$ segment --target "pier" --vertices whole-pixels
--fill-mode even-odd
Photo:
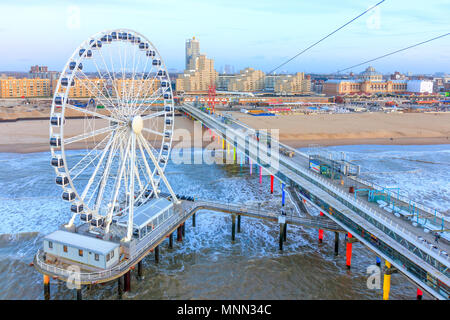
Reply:
[[[449,268],[450,262],[448,254],[450,248],[448,240],[444,239],[438,244],[433,244],[434,240],[429,228],[421,226],[402,212],[397,213],[374,202],[370,202],[363,196],[355,194],[355,190],[362,189],[380,191],[377,187],[356,177],[344,177],[338,181],[330,180],[308,169],[308,156],[273,140],[272,145],[280,145],[295,152],[295,156],[291,158],[279,153],[277,155],[277,168],[272,167],[268,155],[272,148],[260,142],[255,130],[237,122],[216,114],[209,114],[198,109],[191,104],[185,103],[179,109],[193,119],[200,121],[205,128],[211,129],[214,134],[222,140],[228,151],[230,146],[260,169],[260,183],[262,171],[293,189],[307,203],[317,209],[347,232],[349,239],[354,238],[387,262],[391,266],[403,274],[420,288],[438,299],[449,299],[450,289]],[[397,194],[392,193],[398,207],[413,207],[417,219],[421,218],[436,219],[437,213]],[[439,214],[443,230],[450,230],[448,219]],[[348,268],[351,263],[351,244],[347,250]]]

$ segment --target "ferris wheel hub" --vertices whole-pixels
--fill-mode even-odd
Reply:
[[[140,134],[142,130],[143,126],[143,120],[141,116],[139,115],[138,115],[134,117],[131,123],[131,126],[135,134]]]

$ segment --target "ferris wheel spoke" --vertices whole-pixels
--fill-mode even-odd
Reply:
[[[159,111],[161,112],[156,112],[143,116],[142,115],[142,120],[147,120],[161,116],[166,114],[166,111]]]
[[[103,150],[101,157],[98,162],[95,168],[93,173],[88,181],[87,185],[85,187],[81,196],[80,197],[83,202],[91,186],[95,179],[103,161],[109,149],[114,142],[115,142],[116,138],[112,134],[108,142],[108,143]]]
[[[117,105],[119,105],[120,104],[118,91],[117,86],[115,81],[114,70],[114,66],[112,62],[112,57],[111,60],[111,73],[108,67],[102,52],[104,50],[100,50],[99,52],[102,59],[104,65],[108,73],[109,78],[112,82],[112,85],[114,89],[116,95]],[[112,51],[111,49],[110,52]],[[112,71],[112,76],[111,74]],[[111,55],[110,56],[111,58]]]
[[[140,114],[144,114],[153,104],[155,102],[166,92],[162,90],[155,91],[160,93],[158,94],[151,100],[149,104]],[[152,98],[153,97],[153,93],[151,97],[148,98]],[[140,110],[140,107],[139,106],[138,111]],[[141,104],[140,106],[142,106],[142,102]]]
[[[140,190],[143,190],[143,185],[140,179],[138,170],[137,166],[138,165],[134,166],[135,176],[139,186]]]
[[[144,87],[144,93],[147,88],[146,87],[146,80],[148,79],[144,79],[145,76],[149,74],[151,74],[151,70],[153,69],[152,64],[150,69],[147,73],[146,71],[148,63],[149,60],[151,60],[147,57],[140,81],[140,84],[138,93],[136,94],[136,98],[133,102],[134,107],[136,107],[139,97],[141,97],[142,88]],[[149,91],[151,88],[150,86],[150,88]]]
[[[155,74],[152,79],[146,91],[146,93],[141,101],[141,103],[135,108],[136,112],[134,113],[138,114],[137,113],[145,102],[147,99],[148,98],[154,96],[152,95],[160,89],[158,87],[155,91],[154,89],[155,81],[157,80],[157,76],[159,69],[158,71],[156,67],[155,69]],[[147,75],[151,75],[151,73],[153,69],[153,65],[152,65]],[[144,80],[148,83],[148,79],[149,80],[148,78]],[[150,93],[150,97],[149,95]]]
[[[84,155],[82,159],[77,162],[70,170],[69,173],[72,174],[77,167],[81,164],[89,157],[100,148],[101,145],[109,138],[111,134],[107,136],[101,141],[85,155]],[[92,159],[91,160],[86,166],[90,165],[93,161],[98,158],[99,153],[98,152],[97,156]],[[80,170],[83,171],[86,169],[84,168]],[[79,173],[75,176],[75,177],[79,175]]]
[[[167,180],[164,174],[155,157],[151,151],[146,140],[145,140],[141,134],[140,133],[137,137],[141,140],[141,142],[146,150],[158,172],[160,177],[161,178],[168,189],[174,201],[178,202],[177,198],[173,190]]]
[[[147,62],[143,72],[142,80],[139,93],[136,97],[135,102],[134,100],[135,113],[136,115],[139,108],[137,105],[139,96],[141,99],[141,103],[145,102],[146,99],[149,93],[153,93],[153,89],[154,83],[156,77],[153,77],[151,82],[149,84],[149,77],[151,74],[153,69],[153,65],[151,65],[149,72],[145,72],[147,67],[148,59]],[[144,93],[141,98],[141,96],[142,86],[144,89]],[[143,78],[145,74],[146,78],[144,80]]]
[[[133,51],[132,57],[133,55],[133,61],[131,77],[131,84],[127,93],[127,103],[129,108],[131,109],[132,107],[131,99],[134,94],[134,89],[135,91],[134,85],[137,80],[136,78],[135,80],[136,68],[135,62],[136,58],[136,46],[133,46],[134,50]]]
[[[105,115],[92,111],[89,110],[85,108],[76,107],[76,106],[70,104],[66,104],[65,106],[70,109],[81,112],[82,113],[94,116],[95,117],[100,118],[114,122],[125,123],[125,121],[115,118]]]
[[[151,83],[149,87],[150,88],[147,92],[147,93],[144,97],[141,102],[137,108],[135,108],[136,112],[136,115],[141,109],[142,108],[146,108],[141,113],[142,114],[157,100],[164,94],[163,90],[160,88],[155,89],[157,90],[153,90],[155,77]],[[148,98],[150,101],[149,105],[146,107],[144,105],[146,102]],[[152,92],[149,96],[148,93]],[[152,100],[150,99],[155,98]]]
[[[148,179],[149,180],[152,187],[154,196],[157,198],[159,198],[158,191],[157,193],[157,188],[153,180],[154,172],[152,172],[148,163],[146,159],[145,153],[142,148],[142,143],[139,138],[138,140],[138,144],[142,157],[146,171],[147,171]]]
[[[114,138],[113,143],[113,144],[109,152],[109,153],[105,168],[102,175],[101,182],[97,196],[95,207],[95,212],[98,213],[102,202],[107,180],[110,176],[110,170],[112,162],[114,155],[116,141]]]
[[[64,142],[65,145],[84,140],[101,134],[107,133],[114,130],[119,126],[115,125],[99,129],[86,133],[81,134],[76,136],[65,139]]]
[[[105,108],[108,109],[108,105],[114,109],[115,109],[115,106],[111,99],[107,98],[96,84],[81,70],[78,71],[74,73],[74,75],[87,90],[94,96],[98,98],[99,95],[103,97],[104,99],[105,104]],[[90,88],[84,82],[84,80],[87,80],[95,89],[98,94],[94,94]],[[78,73],[82,74],[84,77],[84,79],[78,77]],[[103,86],[104,88],[104,83]]]
[[[163,137],[164,135],[165,134],[160,132],[147,128],[142,128],[142,130],[148,133],[149,133],[161,136]]]

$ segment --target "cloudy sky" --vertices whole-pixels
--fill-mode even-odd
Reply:
[[[215,59],[216,70],[221,71],[225,64],[233,65],[236,70],[249,66],[257,68],[267,72],[379,1],[375,0],[327,0],[317,1],[295,0],[193,0],[136,0],[120,1],[112,0],[88,1],[22,0],[10,1],[0,0],[0,70],[5,71],[19,70],[27,72],[32,64],[48,65],[51,70],[61,70],[69,56],[82,41],[97,32],[105,29],[124,28],[133,29],[147,36],[158,48],[169,68],[180,70],[184,69],[184,45],[186,39],[195,36],[200,40],[201,52]],[[450,32],[450,2],[446,0],[387,0],[374,11],[369,13],[283,67],[280,71],[332,72],[410,45]],[[450,72],[450,36],[372,63],[375,68],[383,73],[396,71],[420,73]],[[366,67],[361,66],[352,71],[359,72]]]

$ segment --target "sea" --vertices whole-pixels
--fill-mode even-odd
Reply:
[[[139,279],[133,274],[131,281],[131,291],[124,294],[121,299],[370,299],[382,299],[382,289],[368,285],[368,267],[375,264],[377,258],[360,243],[353,244],[352,270],[347,270],[345,263],[345,249],[342,236],[339,255],[334,256],[334,233],[325,231],[323,243],[319,243],[317,230],[289,225],[286,243],[282,252],[278,250],[278,224],[244,217],[235,242],[231,242],[231,217],[226,214],[204,210],[197,213],[195,228],[189,218],[186,224],[186,236],[182,243],[174,242],[174,249],[169,249],[166,241],[161,245],[160,262],[156,264],[151,254],[144,259],[144,279]],[[68,203],[61,200],[61,188],[54,183],[55,173],[50,164],[50,152],[24,154],[0,153],[0,289],[0,299],[43,299],[43,277],[30,265],[36,252],[42,244],[42,238],[70,219],[70,209]],[[348,161],[361,165],[361,178],[388,187],[397,187],[412,199],[450,215],[450,145],[397,146],[387,145],[328,146],[332,152],[345,152]],[[276,209],[281,203],[281,186],[276,182],[274,194],[270,194],[270,178],[264,175],[262,185],[254,171],[251,176],[247,165],[176,164],[169,162],[165,172],[175,192],[201,199],[253,205],[259,204]],[[390,299],[415,299],[416,287],[400,274],[393,274]],[[117,281],[102,285],[84,286],[83,299],[118,299]],[[51,280],[51,300],[74,299],[76,293],[61,282]],[[75,157],[78,151],[68,151]]]

